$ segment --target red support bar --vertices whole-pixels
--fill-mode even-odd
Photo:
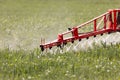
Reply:
[[[96,31],[96,27],[97,23],[96,25],[97,20],[95,18],[94,23],[94,31]]]
[[[76,40],[78,37],[78,28],[74,27],[72,32],[73,34],[73,36]]]
[[[117,26],[120,26],[120,12],[118,10],[117,21]]]
[[[114,9],[118,12],[120,12],[120,9]]]
[[[112,16],[112,11],[109,11],[109,15],[108,26],[110,29],[113,29],[113,25]]]
[[[92,22],[96,19],[98,19],[104,16],[105,15],[109,14],[109,12],[107,12],[97,17],[95,17],[95,18],[88,21],[82,24],[77,26],[79,28],[80,28]]]
[[[106,24],[107,20],[106,19],[106,15],[104,15],[104,29],[106,29]]]
[[[71,31],[68,31],[63,33],[61,34],[64,35],[71,33]]]
[[[117,21],[116,14],[116,10],[113,11],[114,15],[114,26],[113,28],[116,32]]]
[[[59,43],[63,42],[63,36],[64,35],[60,34],[58,36],[58,42],[61,42]]]

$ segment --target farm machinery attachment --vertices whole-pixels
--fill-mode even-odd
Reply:
[[[43,40],[42,43],[40,45],[41,51],[43,51],[47,49],[50,49],[56,46],[62,48],[64,48],[66,44],[71,43],[73,43],[78,40],[79,41],[81,41],[83,39],[89,39],[89,37],[96,37],[97,35],[101,35],[101,37],[104,33],[108,33],[108,34],[116,32],[120,32],[120,9],[109,9],[111,10],[107,10],[109,11],[105,13],[86,22],[80,25],[76,26],[72,28],[68,28],[68,31],[60,34],[59,33],[57,39],[49,43],[45,43]]]

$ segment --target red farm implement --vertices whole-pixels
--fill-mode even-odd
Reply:
[[[76,26],[72,28],[68,28],[68,31],[63,33],[59,34],[57,39],[56,40],[49,43],[40,44],[41,51],[43,51],[48,48],[50,49],[55,46],[59,47],[63,47],[65,45],[70,42],[73,43],[74,43],[74,41],[78,40],[80,41],[85,38],[88,39],[90,38],[88,37],[93,37],[91,36],[96,37],[98,35],[103,35],[104,33],[108,33],[119,32],[120,30],[120,9],[110,9],[112,10],[107,10],[109,11],[99,16],[94,18],[94,19],[88,21],[80,25]],[[67,35],[72,35],[68,37],[64,37]],[[87,31],[88,30],[90,31]]]

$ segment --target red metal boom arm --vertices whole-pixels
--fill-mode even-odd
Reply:
[[[120,28],[118,27],[116,26],[118,26],[118,22],[120,23],[120,21],[119,22],[118,16],[120,16],[120,9],[113,9],[111,10],[110,10],[107,12],[97,17],[82,24],[75,27],[74,27],[68,31],[58,35],[58,36],[57,40],[53,41],[49,43],[41,44],[40,47],[43,52],[44,50],[45,49],[50,48],[50,49],[54,46],[61,47],[61,45],[65,45],[69,42],[73,42],[72,43],[76,40],[80,40],[79,41],[84,38],[88,38],[92,36],[96,37],[95,36],[100,34],[101,34],[101,35],[108,32],[109,33],[113,32],[120,31]],[[93,23],[93,31],[80,34],[79,35],[78,29],[83,27],[88,24],[91,24],[89,23]],[[102,29],[97,29],[97,21],[100,17],[101,19],[103,16],[103,19],[104,25]],[[63,36],[67,34],[72,34],[72,36],[67,38],[63,38],[65,37]],[[109,22],[109,25],[106,24]],[[107,17],[108,15],[108,19]]]

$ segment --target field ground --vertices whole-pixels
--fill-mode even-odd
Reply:
[[[41,55],[41,52],[39,48],[40,40],[41,37],[48,39],[46,40],[48,41],[56,39],[57,34],[66,31],[67,27],[72,27],[80,24],[105,12],[109,9],[120,8],[120,1],[118,0],[84,0],[28,0],[0,0],[0,80],[119,80],[120,78],[120,44],[108,46],[104,45],[104,43],[102,47],[96,46],[95,45],[94,49],[90,49],[87,51],[80,51],[76,53],[72,52],[68,53],[52,55],[51,54]]]

